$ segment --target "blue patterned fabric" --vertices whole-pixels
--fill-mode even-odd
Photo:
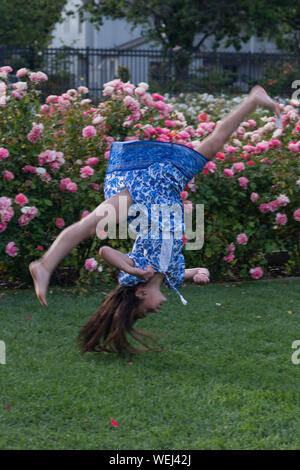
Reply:
[[[132,197],[133,201],[127,221],[130,225],[135,227],[135,222],[139,221],[136,231],[137,235],[132,250],[126,255],[134,260],[136,266],[146,271],[146,266],[150,264],[156,272],[164,272],[163,284],[172,289],[180,296],[182,303],[187,303],[178,290],[183,285],[185,266],[184,257],[182,253],[184,228],[184,211],[180,193],[184,187],[203,167],[209,161],[204,156],[186,146],[156,141],[130,141],[112,143],[104,185],[104,195],[106,200],[127,187]],[[118,279],[120,285],[135,285],[149,281],[129,274],[121,270]]]

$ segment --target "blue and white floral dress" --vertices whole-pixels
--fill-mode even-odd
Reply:
[[[138,226],[134,226],[136,237],[132,250],[126,254],[134,260],[136,267],[146,270],[146,265],[151,265],[156,272],[164,273],[163,283],[169,288],[173,288],[180,297],[183,304],[187,303],[178,290],[182,285],[184,280],[185,264],[184,257],[182,253],[184,228],[184,209],[181,200],[181,192],[186,184],[199,172],[208,161],[203,155],[189,147],[180,144],[146,140],[142,141],[114,142],[111,147],[109,160],[104,183],[104,195],[106,200],[127,187],[133,200],[127,221],[130,228],[134,222],[139,222]],[[121,270],[118,279],[120,285],[132,286],[148,281],[129,274]]]

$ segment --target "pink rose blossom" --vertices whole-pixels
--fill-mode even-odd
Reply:
[[[4,66],[0,68],[0,72],[11,73],[13,71],[12,67],[8,66]]]
[[[1,197],[0,198],[0,210],[4,210],[10,208],[11,206],[11,198],[5,197],[7,196],[3,196]]]
[[[233,164],[232,169],[235,173],[238,172],[239,172],[245,169],[245,167],[244,163],[240,162],[238,162]]]
[[[14,214],[14,209],[12,207],[8,207],[4,209],[0,209],[1,222],[8,222],[13,218]]]
[[[275,212],[280,206],[280,205],[277,200],[273,200],[275,201],[270,201],[268,204],[269,208],[271,212]]]
[[[14,242],[10,242],[6,245],[5,252],[6,254],[13,257],[17,256],[17,252],[19,249],[15,244]]]
[[[231,243],[230,244],[228,248],[230,253],[235,251],[235,246],[233,242]]]
[[[97,269],[98,263],[94,258],[90,258],[85,260],[85,269],[91,272]]]
[[[253,192],[250,197],[250,198],[253,203],[257,202],[258,198],[259,200],[259,195],[257,193]]]
[[[227,168],[223,170],[224,175],[226,175],[228,177],[233,177],[234,175],[234,174],[233,170]]]
[[[71,182],[67,184],[66,189],[71,192],[76,192],[78,188],[76,183],[72,182]]]
[[[60,185],[59,187],[61,191],[64,191],[67,187],[68,184],[71,183],[71,179],[69,178],[65,178],[61,180]]]
[[[296,183],[300,188],[300,177],[296,182]]]
[[[20,193],[15,197],[14,201],[15,203],[20,205],[23,206],[29,202],[27,197],[22,193]]]
[[[248,238],[246,234],[244,233],[237,235],[237,242],[241,245],[246,245],[248,241]]]
[[[217,170],[217,167],[214,162],[210,161],[211,162],[206,163],[204,167],[204,169],[208,170],[208,172],[213,173]]]
[[[82,213],[81,218],[81,219],[85,218],[88,214],[89,215],[90,212],[87,210],[86,210]]]
[[[93,126],[87,126],[83,129],[82,134],[82,136],[86,138],[90,138],[96,136],[97,132],[95,127]]]
[[[233,253],[233,252],[228,255],[230,256],[227,256],[223,257],[223,260],[229,263],[233,261],[235,259],[235,255]]]
[[[182,199],[186,199],[188,196],[188,192],[186,191],[181,191],[181,195]]]
[[[239,179],[238,177],[238,181],[240,185],[243,189],[247,189],[247,186],[249,181],[248,179],[244,177],[240,177]]]
[[[290,204],[290,200],[289,199],[286,195],[282,194],[278,196],[276,200],[278,202],[279,206],[286,206],[289,202]]]
[[[37,248],[38,251],[43,251],[44,249],[44,247],[40,245],[38,245]]]
[[[96,165],[99,161],[100,160],[96,157],[92,157],[90,158],[86,161],[87,165]]]
[[[256,267],[251,269],[250,268],[250,272],[252,279],[258,279],[262,277],[263,275],[263,271],[261,267]]]
[[[30,73],[29,77],[30,81],[35,82],[44,82],[48,80],[48,76],[44,73],[40,71],[36,72],[34,72]]]
[[[23,68],[19,69],[16,73],[16,76],[19,78],[21,78],[27,74],[28,72],[29,71],[25,68]]]
[[[27,165],[23,167],[22,170],[24,173],[28,173],[35,174],[36,172],[36,168],[30,165]]]
[[[294,219],[299,222],[300,222],[300,208],[296,210],[295,210],[293,214]]]
[[[80,177],[83,178],[87,178],[92,175],[94,174],[94,169],[89,166],[85,166],[80,169]]]
[[[7,226],[8,225],[4,222],[0,222],[0,233],[6,230]]]
[[[57,218],[55,222],[56,227],[61,228],[65,226],[65,221],[61,218]]]
[[[0,161],[9,156],[9,152],[6,148],[0,147]]]
[[[248,120],[248,124],[251,126],[256,126],[256,121],[254,120],[250,120],[252,119]]]
[[[268,204],[267,203],[263,203],[259,205],[259,208],[260,212],[265,213],[270,212],[270,209]]]
[[[90,187],[95,190],[99,190],[100,189],[100,185],[96,183],[92,183],[91,182]]]
[[[163,101],[164,99],[165,98],[161,95],[157,93],[153,93],[152,96],[153,99],[155,100],[159,100]]]
[[[276,223],[278,223],[280,225],[285,225],[287,222],[287,218],[286,214],[277,213],[276,216]]]
[[[269,142],[269,148],[278,147],[280,147],[281,143],[278,139],[271,139]]]
[[[42,134],[44,128],[43,124],[36,124],[38,125],[34,125],[30,132],[27,135],[28,140],[33,143],[35,143]]]
[[[4,178],[9,181],[10,180],[14,179],[14,174],[11,172],[7,170],[5,170],[4,173]]]

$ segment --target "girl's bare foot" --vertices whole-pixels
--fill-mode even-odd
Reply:
[[[41,261],[35,261],[29,264],[29,269],[34,282],[34,286],[36,294],[42,305],[47,306],[46,298],[46,294],[49,281],[50,277],[50,274],[43,265]]]
[[[259,85],[255,85],[252,89],[248,96],[249,96],[249,98],[254,100],[255,104],[262,107],[266,107],[273,110],[278,117],[280,117],[280,110],[279,103],[275,100],[270,97],[264,89],[264,88]]]

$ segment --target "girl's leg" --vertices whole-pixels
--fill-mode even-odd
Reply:
[[[132,203],[132,198],[126,187],[125,189],[108,199],[102,202],[94,211],[84,218],[63,230],[52,244],[46,253],[38,260],[29,264],[29,269],[34,281],[34,285],[37,296],[42,304],[47,306],[46,299],[46,294],[48,285],[52,272],[62,259],[76,246],[83,240],[96,234],[97,224],[105,217],[107,220],[106,227],[115,222],[119,223],[127,219],[129,209]],[[124,201],[120,207],[120,196],[123,196]]]
[[[218,151],[219,151],[230,137],[232,133],[236,130],[242,121],[244,121],[247,115],[255,110],[257,106],[267,107],[274,111],[279,118],[280,112],[279,104],[274,100],[270,98],[262,87],[257,84],[251,91],[247,98],[241,103],[217,125],[212,134],[205,138],[197,148],[197,151],[203,155],[208,159],[213,159]]]

